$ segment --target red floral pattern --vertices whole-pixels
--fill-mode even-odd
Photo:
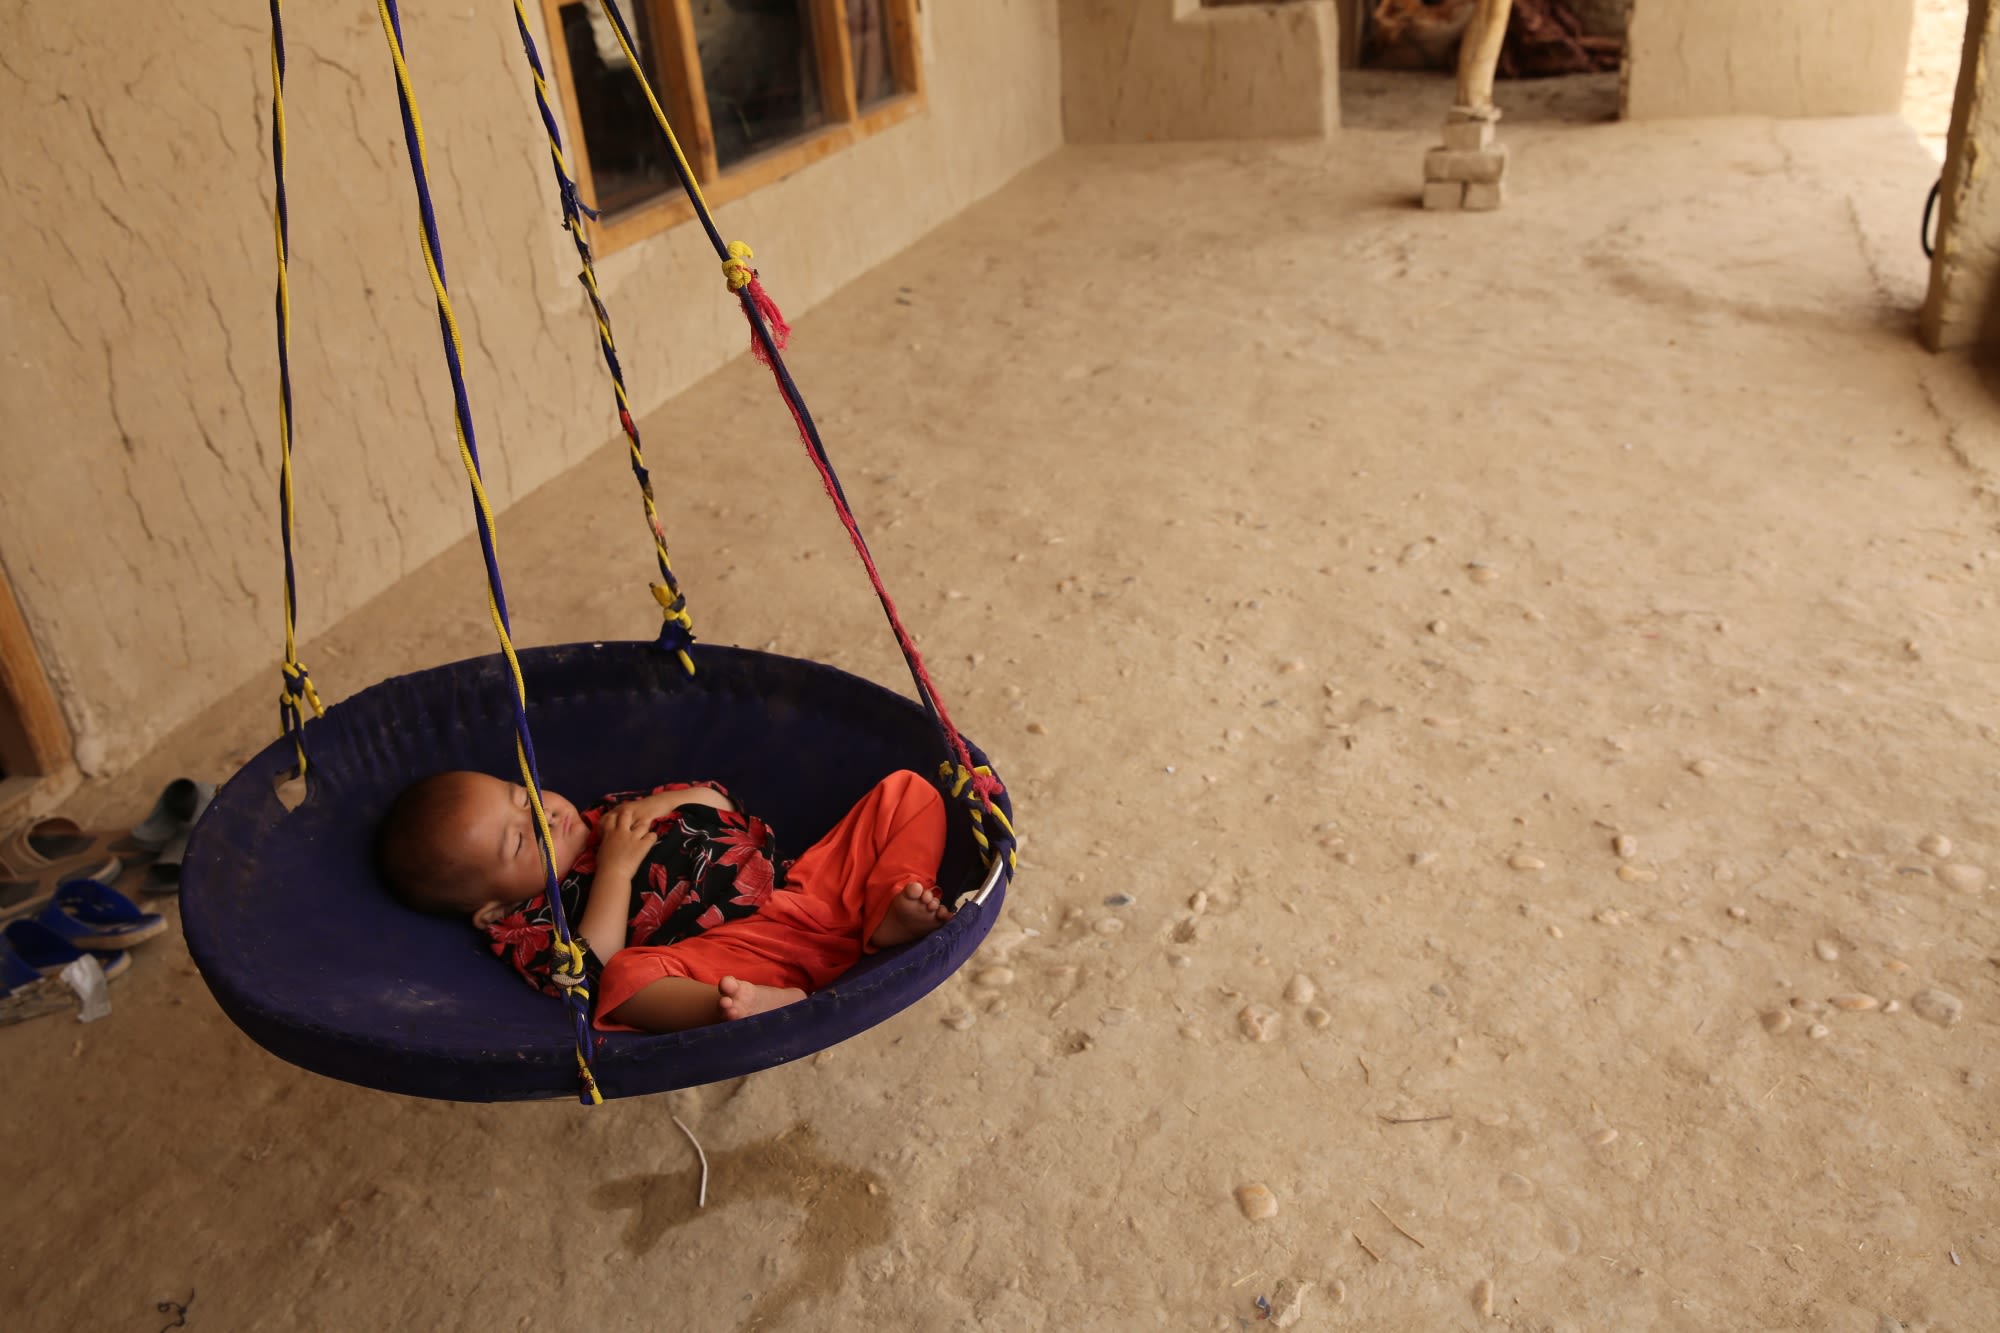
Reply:
[[[654,825],[657,840],[632,880],[627,946],[671,944],[728,921],[755,914],[783,878],[770,828],[760,819],[704,805],[680,806]],[[552,980],[555,950],[554,914],[545,893],[487,929],[495,956],[503,956],[529,983],[548,994],[560,996],[564,990]],[[615,793],[581,814],[591,831],[589,843],[559,887],[565,912],[572,926],[580,919],[595,871],[598,830],[605,812],[647,793]],[[586,978],[594,988],[603,965],[585,943]],[[702,784],[675,783],[654,790],[679,790]]]

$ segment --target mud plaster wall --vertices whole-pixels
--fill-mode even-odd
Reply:
[[[1913,13],[1913,0],[1637,0],[1629,22],[1624,115],[1630,119],[1747,115],[1798,117],[1897,113],[1900,109]]]
[[[275,678],[281,620],[276,526],[268,41],[261,10],[212,0],[8,6],[0,22],[0,189],[0,557],[66,713],[85,772],[115,771],[195,710],[263,671]],[[418,254],[387,49],[372,8],[358,2],[287,8],[302,630],[310,636],[468,532],[434,314]],[[429,133],[433,183],[491,493],[501,507],[570,466],[611,437],[606,385],[564,237],[552,224],[547,162],[508,5],[406,6],[405,39]],[[1056,0],[985,0],[924,6],[928,112],[722,211],[722,230],[753,243],[773,294],[796,314],[1055,149],[1061,141]],[[745,348],[745,329],[696,230],[685,225],[600,264],[636,406],[649,409]]]
[[[2000,345],[2000,183],[1995,180],[1991,157],[2000,150],[2000,97],[1996,97],[1990,79],[1990,60],[1999,49],[2000,9],[1990,0],[1970,0],[1966,49],[1962,61],[1941,192],[1938,237],[1921,324],[1922,339],[1935,351],[1975,344]]]
[[[1064,0],[1061,7],[1063,109],[1066,134],[1073,142],[1114,142],[1323,136],[1338,127],[1339,19],[1333,0],[1203,8],[1196,0]]]

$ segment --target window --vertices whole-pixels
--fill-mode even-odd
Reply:
[[[922,107],[915,0],[624,0],[621,7],[643,64],[705,195],[713,206],[735,199],[903,119]],[[691,216],[673,175],[669,151],[597,0],[542,0],[555,45],[556,73],[572,138],[582,141],[572,164],[585,198],[603,214],[592,240],[601,251],[615,250]]]

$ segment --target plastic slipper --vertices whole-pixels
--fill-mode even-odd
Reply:
[[[53,863],[71,860],[96,847],[97,839],[87,834],[72,820],[60,816],[40,820],[20,831],[0,846],[0,863],[19,875],[25,876]]]
[[[92,852],[68,862],[56,863],[40,870],[24,874],[10,872],[0,873],[0,922],[39,909],[52,899],[62,885],[75,880],[115,880],[122,869],[122,862],[114,855]]]
[[[183,831],[164,846],[148,869],[140,887],[144,896],[165,896],[178,894],[181,863],[184,858],[189,836]]]
[[[146,819],[131,829],[128,835],[111,846],[114,852],[144,856],[159,852],[176,837],[187,832],[205,811],[216,791],[213,785],[179,777],[165,787]]]
[[[148,912],[110,886],[91,879],[70,882],[59,888],[53,902],[31,919],[52,931],[74,948],[96,952],[128,949],[162,934],[168,926],[163,916]]]
[[[4,928],[4,938],[16,958],[42,976],[54,976],[70,964],[88,955],[96,958],[106,979],[120,975],[130,967],[131,959],[128,952],[86,951],[75,946],[51,929],[36,920],[15,920]]]
[[[102,866],[117,859],[109,852],[107,840],[84,833],[75,822],[66,818],[54,817],[40,820],[16,833],[0,845],[0,878],[17,881],[45,878],[51,871],[62,873],[66,879],[80,873],[76,867],[87,865]]]

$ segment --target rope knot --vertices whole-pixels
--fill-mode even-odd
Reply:
[[[721,264],[729,290],[738,293],[755,279],[756,273],[749,262],[755,255],[748,243],[733,241],[727,245],[728,256]]]
[[[551,971],[551,981],[567,990],[583,985],[587,978],[583,949],[573,936],[569,941],[558,941],[554,947],[560,961]]]
[[[284,679],[285,697],[288,703],[303,701],[313,712],[315,717],[324,717],[325,707],[303,661],[294,659],[281,664],[281,671]]]
[[[664,620],[691,632],[692,626],[691,617],[686,609],[686,601],[684,593],[663,584],[655,583],[649,585],[654,599],[662,606]]]
[[[656,642],[657,646],[676,655],[684,669],[692,676],[694,668],[688,651],[694,643],[691,618],[685,608],[685,596],[678,591],[661,584],[651,584],[651,592],[663,609],[663,622]]]
[[[566,174],[558,171],[560,201],[563,209],[565,227],[575,229],[577,218],[588,218],[594,221],[600,218],[600,213],[583,201],[576,182]]]

